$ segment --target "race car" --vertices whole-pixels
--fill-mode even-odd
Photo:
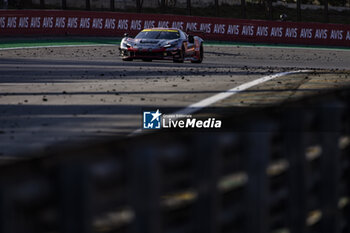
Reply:
[[[166,28],[152,28],[150,29],[145,29],[138,33],[136,37],[132,38],[125,34],[121,42],[119,50],[122,60],[127,61],[131,61],[134,59],[142,59],[143,61],[162,60],[172,60],[177,63],[182,63],[187,60],[188,60],[194,63],[202,63],[204,55],[203,46],[203,39],[197,36],[189,35],[181,30],[180,29]]]

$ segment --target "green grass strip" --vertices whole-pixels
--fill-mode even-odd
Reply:
[[[231,42],[213,41],[205,41],[206,46],[207,45],[216,46],[239,46],[258,47],[262,47],[281,48],[292,48],[321,49],[325,49],[350,50],[350,47],[332,46],[311,45],[306,45],[286,44],[282,44],[284,43],[278,44],[256,43],[235,42]]]
[[[53,38],[35,39],[31,38],[19,39],[10,38],[0,39],[0,48],[10,48],[33,47],[57,46],[71,45],[73,46],[76,45],[115,45],[120,43],[120,38]]]

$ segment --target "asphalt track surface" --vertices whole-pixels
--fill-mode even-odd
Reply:
[[[38,151],[52,150],[54,145],[82,145],[112,137],[125,137],[142,126],[142,110],[170,109],[174,112],[209,97],[268,75],[284,72],[303,70],[309,70],[309,72],[279,77],[267,82],[255,86],[248,91],[217,102],[212,106],[228,109],[234,106],[256,106],[274,104],[333,88],[339,88],[350,84],[350,50],[334,49],[264,47],[250,46],[205,46],[205,61],[201,64],[194,64],[187,62],[183,64],[176,64],[170,61],[162,61],[144,62],[140,61],[124,62],[119,58],[117,45],[98,46],[13,49],[0,51],[0,156],[5,157],[17,155],[22,156]]]

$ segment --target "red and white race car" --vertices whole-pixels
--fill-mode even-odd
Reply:
[[[122,40],[120,46],[120,55],[124,61],[131,61],[134,59],[141,59],[145,61],[160,60],[172,60],[175,62],[181,63],[188,60],[194,63],[202,63],[204,55],[203,44],[203,39],[197,36],[189,35],[181,30],[177,29],[159,28],[153,28],[151,29],[144,29],[134,38],[130,37],[126,34]]]

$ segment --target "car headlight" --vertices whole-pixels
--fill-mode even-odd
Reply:
[[[169,48],[174,47],[178,44],[176,43],[169,43],[171,44],[167,44],[163,46],[165,48]]]

